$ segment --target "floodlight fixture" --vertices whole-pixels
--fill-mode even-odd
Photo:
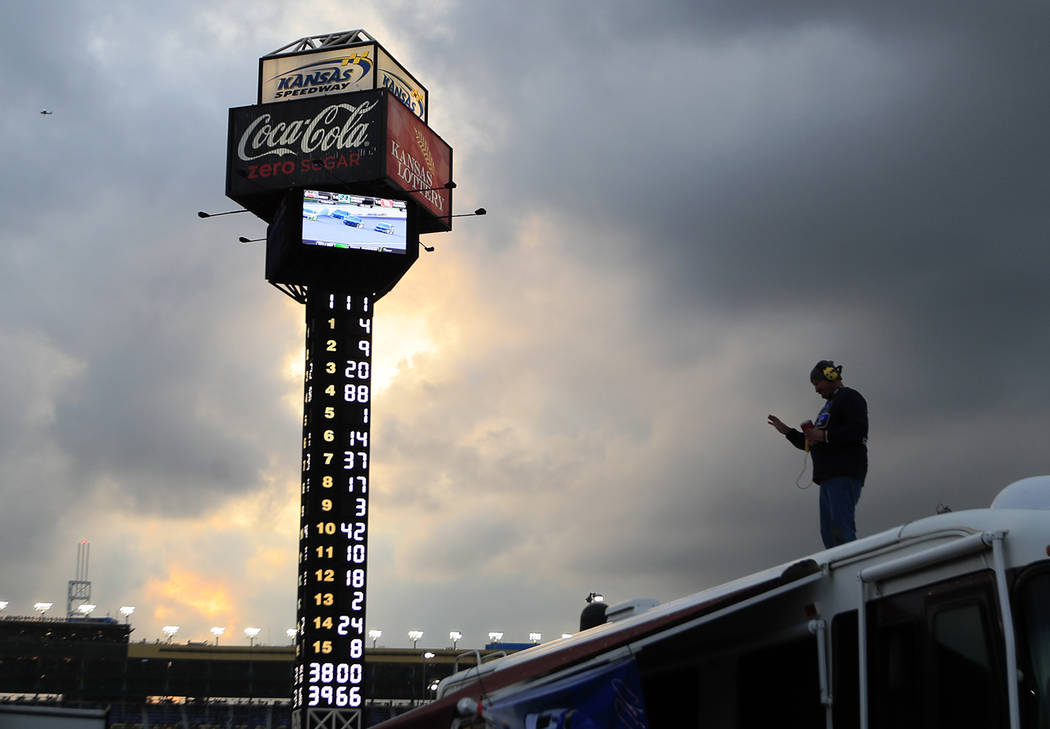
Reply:
[[[452,643],[452,648],[455,649],[458,641],[462,638],[462,633],[458,631],[451,631],[449,634],[449,638]]]
[[[487,210],[482,207],[478,207],[475,211],[471,213],[461,214],[457,214],[446,216],[444,217],[448,218],[466,217],[477,216],[484,216],[487,214]]]
[[[82,604],[78,606],[77,610],[85,617],[89,616],[98,606],[94,604]]]
[[[529,640],[534,644],[539,644],[542,640],[542,634],[538,632],[529,632]]]
[[[225,627],[219,626],[214,626],[209,630],[215,637],[215,644],[218,645],[219,641],[219,637],[225,633]]]
[[[423,631],[417,630],[409,630],[408,633],[408,638],[413,642],[413,648],[415,648],[417,643],[423,636]]]
[[[254,646],[254,639],[261,633],[261,628],[257,627],[246,627],[244,630],[245,635],[249,638],[250,646]]]
[[[383,635],[382,630],[376,629],[372,629],[368,631],[368,638],[373,641],[373,648],[375,648],[377,640]]]
[[[36,602],[34,605],[34,609],[39,612],[42,616],[49,610],[53,607],[53,602]]]
[[[161,628],[162,633],[167,636],[167,642],[170,643],[173,637],[179,630],[181,626],[175,625],[166,625]]]
[[[562,633],[561,636],[562,639],[567,639],[572,637],[572,634],[570,633]]]
[[[285,632],[286,636],[294,643],[297,634],[297,630],[294,628],[288,628]]]
[[[443,216],[442,219],[448,219],[461,217],[484,216],[487,214],[487,209],[480,207],[471,213],[450,215],[446,216]],[[420,246],[425,251],[429,253],[434,251],[436,247],[427,245],[420,241]]]
[[[238,209],[240,210],[235,210],[215,213],[211,213],[203,211],[198,211],[197,213],[198,217],[203,219],[206,218],[214,217],[232,214],[248,212],[248,210],[244,209]]]
[[[502,641],[504,634],[503,632],[489,632],[488,635],[489,641],[495,643]]]
[[[120,607],[119,610],[120,614],[127,618],[135,612],[135,606],[130,606],[126,605]]]
[[[0,600],[0,611],[6,609],[9,603],[9,602],[4,600]]]

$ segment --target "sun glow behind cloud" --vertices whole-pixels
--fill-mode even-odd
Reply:
[[[222,625],[231,633],[249,625],[258,625],[262,614],[273,615],[275,606],[283,606],[284,621],[261,621],[272,638],[294,622],[294,611],[298,518],[298,482],[269,479],[252,492],[223,502],[203,518],[173,520],[162,517],[129,519],[126,514],[111,514],[103,525],[105,536],[95,540],[97,553],[112,553],[119,547],[144,555],[152,555],[153,573],[139,589],[120,596],[122,602],[139,605],[141,611],[134,616],[135,636],[156,637],[165,623],[181,625],[178,640],[208,640],[210,626]]]
[[[148,602],[153,608],[153,616],[157,621],[166,622],[182,620],[195,613],[214,622],[222,623],[231,621],[236,613],[235,600],[227,586],[215,579],[208,579],[202,575],[188,570],[174,569],[165,578],[153,578],[148,581],[145,590],[145,596]]]
[[[411,368],[416,358],[422,354],[432,354],[438,351],[437,343],[431,338],[426,322],[422,317],[395,309],[389,313],[379,311],[376,316],[376,321],[382,328],[382,339],[384,346],[375,350],[373,357],[372,387],[374,393],[381,393],[387,390],[402,370]]]

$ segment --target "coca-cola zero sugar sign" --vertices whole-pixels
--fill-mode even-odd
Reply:
[[[371,90],[348,94],[230,109],[227,169],[227,195],[238,201],[293,187],[315,186],[330,187],[380,179],[382,175],[386,111],[384,102],[385,90]]]

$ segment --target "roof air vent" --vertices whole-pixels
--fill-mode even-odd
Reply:
[[[1043,475],[1023,479],[1016,481],[1005,488],[996,496],[991,505],[992,509],[1027,509],[1050,510],[1050,475]]]

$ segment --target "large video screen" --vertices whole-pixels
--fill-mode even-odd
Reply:
[[[405,254],[407,250],[407,207],[404,201],[357,195],[352,195],[305,189],[303,193],[302,218],[302,242],[306,245],[365,250],[383,253]]]

